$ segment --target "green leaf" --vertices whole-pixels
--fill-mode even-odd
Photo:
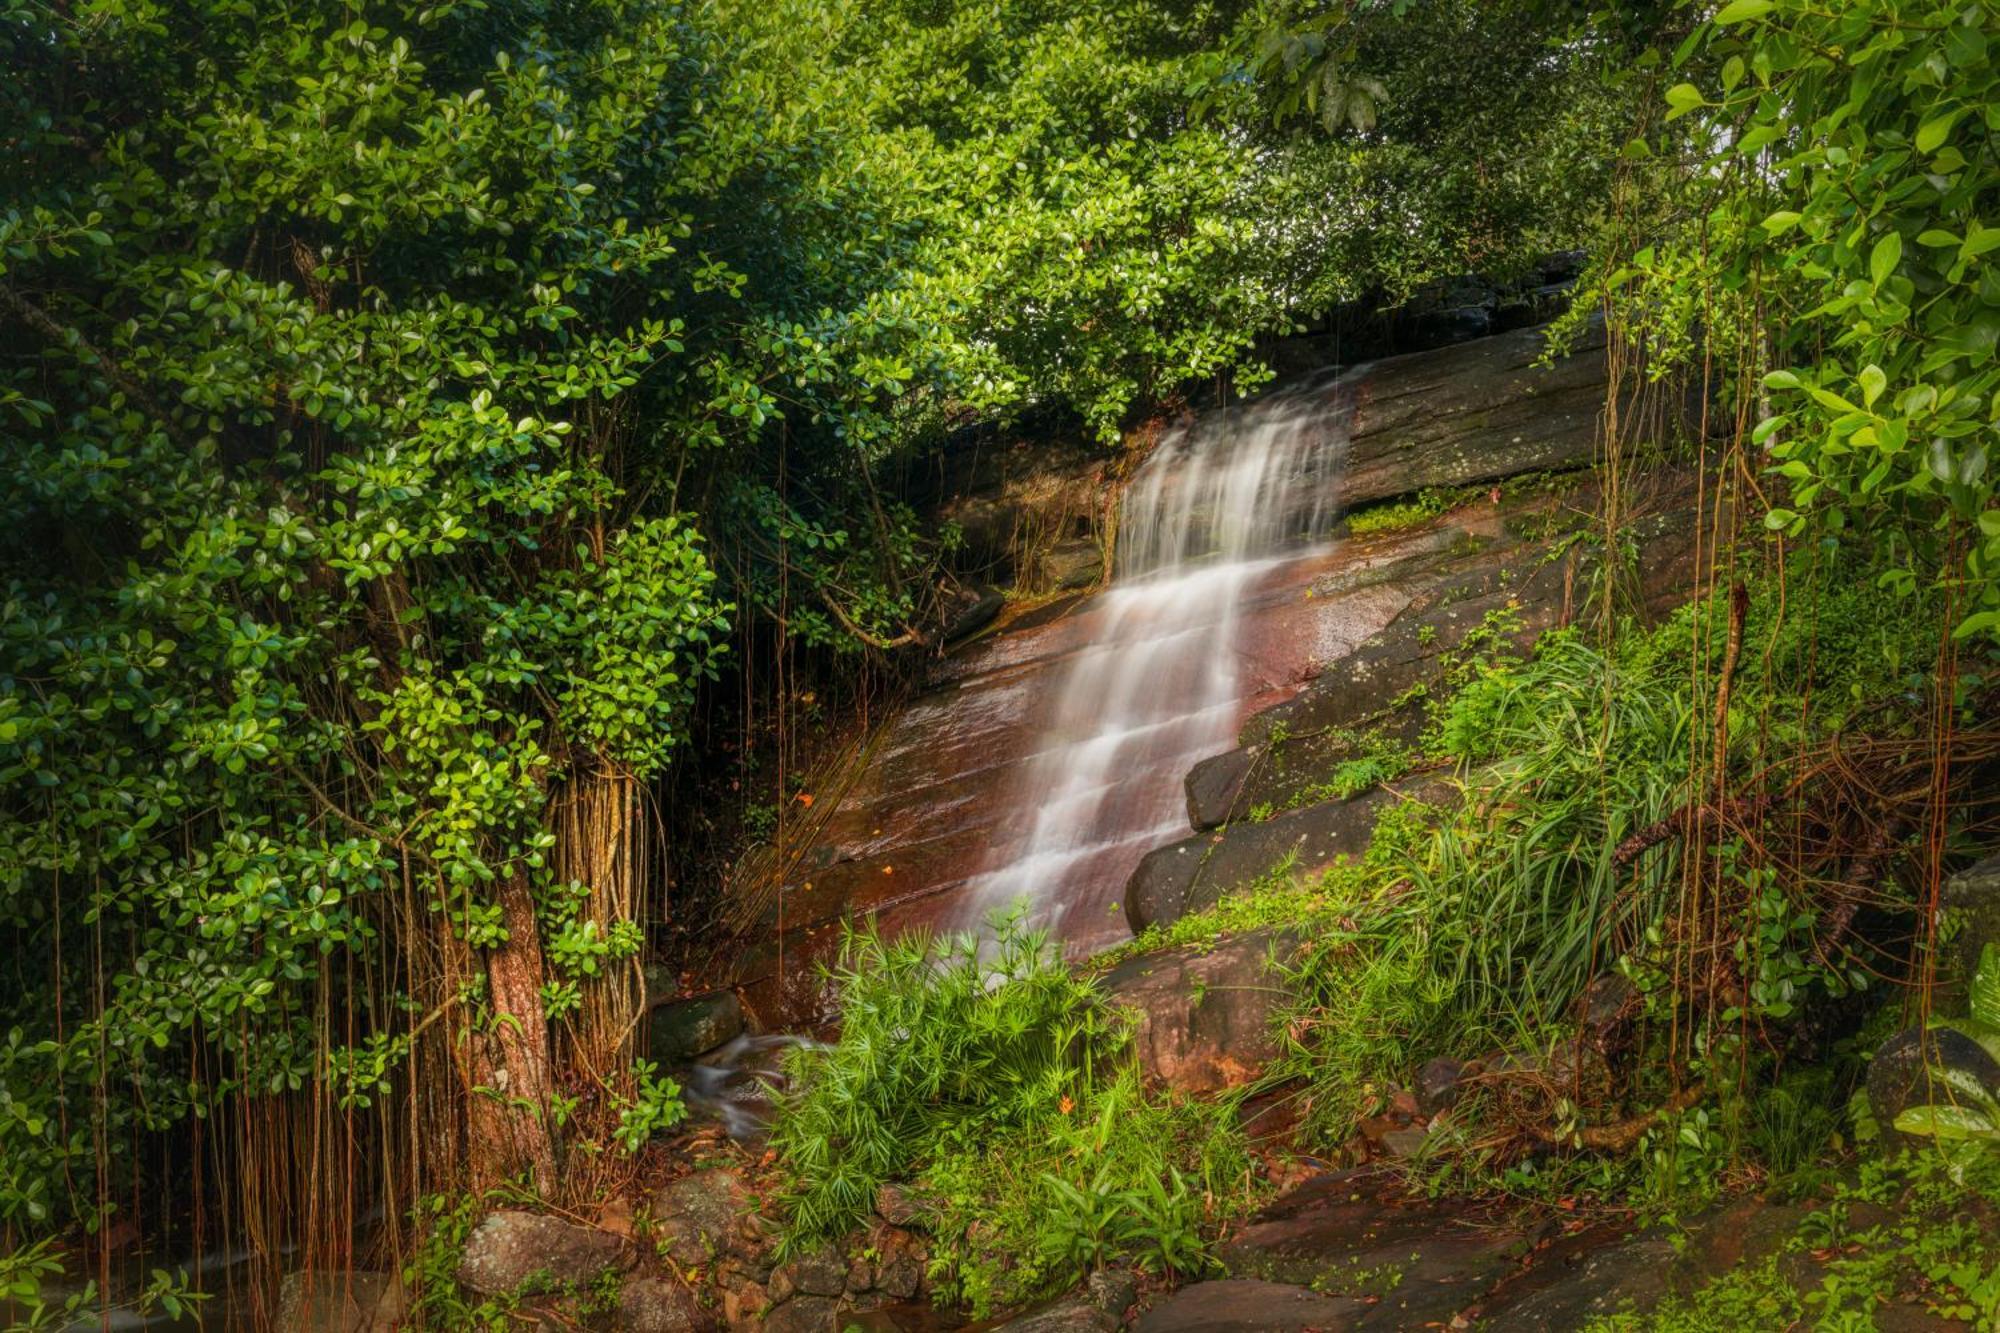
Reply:
[[[1871,252],[1869,263],[1872,283],[1878,288],[1882,287],[1893,274],[1901,259],[1902,253],[1902,238],[1898,232],[1889,231],[1877,241]]]
[[[1996,1134],[1996,1126],[1987,1116],[1969,1108],[1946,1105],[1927,1105],[1905,1109],[1895,1120],[1895,1127],[1906,1134],[1925,1135],[1944,1140],[1967,1140],[1987,1138]]]
[[[1771,235],[1775,236],[1797,225],[1803,214],[1793,210],[1778,210],[1769,215],[1762,224],[1763,229]]]
[[[1665,119],[1671,121],[1707,104],[1699,90],[1689,83],[1681,83],[1670,88],[1665,95],[1670,110]]]
[[[1864,406],[1872,407],[1886,387],[1886,375],[1878,365],[1870,364],[1863,369],[1857,378],[1862,389]]]
[[[1970,987],[1970,1012],[1973,1019],[1984,1027],[2000,1029],[2000,944],[1989,941],[1983,945]]]
[[[1926,154],[1933,153],[1945,140],[1964,108],[1955,107],[1923,122],[1916,134],[1914,142],[1917,149]]]
[[[1745,22],[1762,17],[1773,9],[1775,0],[1733,0],[1717,13],[1714,20],[1718,25],[1727,26]]]

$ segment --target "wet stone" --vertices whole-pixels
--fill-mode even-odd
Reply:
[[[1185,1092],[1212,1092],[1251,1081],[1277,1053],[1271,1017],[1287,995],[1270,967],[1273,959],[1288,961],[1298,949],[1299,938],[1281,929],[1248,931],[1213,945],[1186,947],[1135,956],[1106,972],[1099,983],[1105,997],[1134,1014],[1133,1049],[1145,1074]]]
[[[673,1001],[656,1006],[649,1017],[648,1052],[651,1059],[666,1065],[681,1064],[722,1045],[742,1033],[745,1021],[740,999],[733,990],[720,990],[686,999]]]
[[[1370,1306],[1366,1300],[1324,1294],[1303,1286],[1252,1279],[1233,1278],[1193,1284],[1171,1294],[1140,1316],[1136,1333],[1334,1333],[1357,1328]]]

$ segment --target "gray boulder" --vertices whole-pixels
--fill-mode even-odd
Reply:
[[[735,991],[726,989],[660,1004],[649,1015],[647,1050],[651,1059],[666,1065],[685,1063],[732,1040],[744,1030],[745,1018],[741,1002]]]
[[[366,1271],[346,1272],[302,1269],[286,1275],[281,1283],[278,1327],[303,1333],[387,1333],[398,1325],[406,1307],[406,1295],[400,1277],[390,1273]]]
[[[531,1287],[548,1290],[567,1282],[586,1287],[607,1269],[625,1270],[633,1265],[637,1255],[629,1239],[598,1229],[576,1225],[552,1216],[518,1210],[498,1210],[483,1217],[468,1238],[456,1273],[462,1285],[485,1296],[517,1292]]]

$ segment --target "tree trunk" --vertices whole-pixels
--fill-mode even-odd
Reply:
[[[487,1027],[464,1035],[471,1095],[467,1117],[469,1167],[474,1190],[488,1188],[512,1177],[526,1175],[541,1194],[553,1198],[557,1178],[554,1140],[550,1131],[553,1072],[541,992],[544,968],[531,892],[523,876],[503,879],[496,890],[508,939],[484,955],[489,1010]]]
[[[595,925],[601,939],[611,939],[619,926],[636,921],[645,867],[645,823],[639,783],[628,771],[600,757],[579,765],[553,810],[557,878],[588,886],[587,919]],[[622,1094],[632,1058],[632,1040],[643,1006],[643,975],[639,957],[608,958],[598,975],[582,980],[582,1002],[568,1040],[568,1060],[580,1076]]]

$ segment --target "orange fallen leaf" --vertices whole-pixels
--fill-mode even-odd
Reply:
[[[1074,1107],[1074,1102],[1069,1096],[1065,1095],[1059,1100],[1059,1110],[1061,1114],[1066,1115],[1070,1114]]]
[[[892,865],[885,865],[882,869],[882,873],[885,875],[891,875],[894,873],[894,869]]]
[[[815,799],[813,795],[809,793],[802,792],[797,794],[795,798],[803,807],[807,808],[811,807]]]

